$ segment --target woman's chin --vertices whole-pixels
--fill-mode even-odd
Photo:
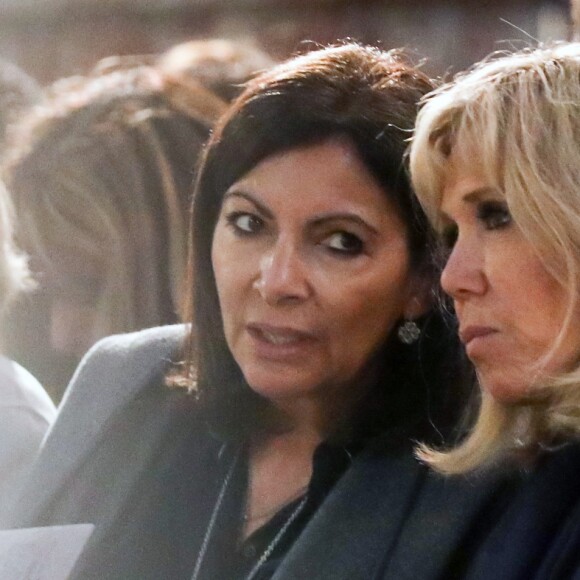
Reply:
[[[311,399],[319,389],[320,381],[315,381],[298,373],[292,373],[288,372],[280,373],[246,372],[244,376],[248,385],[255,393],[268,400],[277,406],[297,403]]]
[[[488,378],[480,376],[479,380],[482,390],[491,396],[496,402],[508,405],[514,405],[523,401],[526,397],[529,391],[529,384],[520,380],[505,378]]]
[[[312,391],[307,387],[302,387],[298,384],[294,382],[290,383],[282,382],[281,381],[264,383],[253,381],[254,382],[247,381],[250,387],[255,393],[268,400],[274,404],[279,403],[290,403],[293,401],[297,401],[308,398]]]

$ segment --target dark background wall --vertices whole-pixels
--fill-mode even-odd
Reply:
[[[219,36],[237,39],[252,39],[278,57],[285,57],[297,49],[305,39],[324,43],[347,37],[388,47],[403,46],[413,49],[428,59],[426,67],[437,74],[465,68],[491,51],[509,47],[512,40],[519,47],[531,40],[527,35],[540,40],[568,38],[570,33],[568,0],[188,0],[0,0],[0,55],[17,63],[43,83],[62,77],[87,71],[100,57],[117,54],[138,54],[158,52],[187,39]]]

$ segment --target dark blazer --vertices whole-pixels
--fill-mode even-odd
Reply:
[[[580,577],[580,444],[571,442],[542,455],[529,473],[523,473],[517,491],[510,499],[509,503],[479,546],[470,563],[466,575],[467,580],[486,580],[490,578],[498,580],[567,580]]]
[[[96,529],[75,570],[77,579],[108,579],[189,578],[217,495],[216,474],[220,473],[220,443],[210,435],[192,407],[189,394],[165,386],[163,378],[187,329],[176,325],[105,339],[93,348],[82,361],[66,393],[59,414],[8,526],[25,526],[85,522],[96,523]],[[486,533],[503,501],[506,482],[501,477],[443,478],[435,475],[414,459],[410,445],[390,447],[377,439],[359,453],[308,524],[274,575],[275,580],[367,580],[372,578],[426,580],[459,578],[479,537]],[[200,500],[159,517],[152,515],[138,536],[129,534],[133,513],[154,508],[170,494],[173,499],[193,490]],[[191,557],[191,570],[166,572],[178,550],[187,550]],[[174,518],[171,529],[188,530],[188,545],[164,534],[164,517]],[[171,477],[172,463],[187,458],[188,476],[177,481]],[[128,567],[124,565],[142,560],[147,564]],[[155,558],[151,558],[151,545],[156,547]],[[160,449],[176,451],[160,455]]]

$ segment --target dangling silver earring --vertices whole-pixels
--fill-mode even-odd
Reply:
[[[400,325],[397,331],[397,334],[400,341],[405,344],[408,345],[412,344],[417,341],[420,336],[421,331],[417,324],[412,320],[407,320]]]

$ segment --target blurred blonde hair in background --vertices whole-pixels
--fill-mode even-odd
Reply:
[[[13,207],[7,191],[3,183],[0,183],[0,316],[4,312],[9,303],[22,291],[32,288],[34,284],[28,268],[28,261],[26,255],[17,248],[14,241],[14,226],[13,222],[14,216]]]
[[[245,51],[236,51],[236,43],[215,40],[184,43],[162,55],[136,55],[108,57],[97,64],[89,74],[62,79],[47,88],[43,102],[37,106],[13,129],[3,175],[13,198],[19,222],[21,244],[31,257],[31,266],[38,279],[40,291],[31,298],[29,307],[10,314],[15,355],[46,384],[66,384],[82,354],[103,336],[179,322],[184,284],[188,214],[198,159],[215,121],[227,109],[227,100],[213,90],[218,81],[238,92],[241,84],[257,67],[272,62],[265,56],[257,61],[253,54],[243,67]],[[55,379],[48,378],[39,366],[56,370],[60,356],[62,370]]]

